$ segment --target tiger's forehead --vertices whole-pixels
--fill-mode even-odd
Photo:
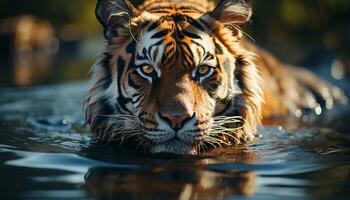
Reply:
[[[206,1],[200,0],[145,0],[143,4],[139,7],[140,10],[149,12],[150,13],[160,16],[164,16],[178,13],[179,14],[184,14],[192,16],[190,17],[195,17],[213,9],[214,4]]]
[[[139,45],[137,48],[136,64],[150,64],[156,67],[163,68],[170,67],[176,63],[181,62],[184,67],[193,68],[201,64],[207,64],[212,66],[216,66],[216,59],[207,59],[212,58],[215,53],[215,46],[212,37],[199,21],[187,21],[185,17],[179,16],[170,16],[165,19],[149,22],[139,34]],[[142,58],[144,59],[137,59]]]

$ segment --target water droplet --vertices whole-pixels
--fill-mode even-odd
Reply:
[[[331,70],[331,74],[333,78],[339,80],[344,78],[344,65],[341,61],[337,60],[336,60],[332,63]]]
[[[322,109],[320,105],[319,104],[315,107],[315,111],[316,115],[321,115],[322,113]]]
[[[284,132],[285,134],[285,129],[281,126],[279,126],[278,129],[279,132],[283,134]]]
[[[334,103],[333,98],[327,98],[326,101],[326,108],[328,109],[332,109],[334,105]]]
[[[297,109],[294,114],[295,114],[296,117],[299,118],[302,116],[302,111],[299,109]]]
[[[324,99],[326,99],[330,97],[330,92],[328,88],[327,87],[323,87],[321,90],[321,94]]]

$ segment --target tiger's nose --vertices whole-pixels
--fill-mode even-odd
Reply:
[[[178,115],[174,115],[166,113],[165,114],[161,114],[161,117],[174,129],[180,129],[184,126],[185,122],[191,119],[192,117],[192,116],[188,114]]]

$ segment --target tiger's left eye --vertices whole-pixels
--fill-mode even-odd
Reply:
[[[146,74],[152,74],[154,72],[154,68],[148,65],[146,65],[142,67],[142,72]]]
[[[200,75],[204,75],[208,73],[210,71],[210,67],[205,65],[200,67],[199,67],[197,71]]]
[[[198,67],[197,66],[197,70],[196,68],[192,73],[193,78],[194,78],[200,82],[209,77],[213,75],[214,71],[214,67],[212,67],[208,65],[202,65]]]

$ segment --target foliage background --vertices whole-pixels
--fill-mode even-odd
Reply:
[[[251,22],[245,26],[246,32],[254,39],[257,44],[266,48],[276,55],[285,62],[294,64],[301,60],[308,52],[316,48],[326,48],[335,53],[337,57],[343,60],[348,70],[350,65],[350,0],[270,0],[266,1],[260,0],[253,0],[254,14]],[[100,26],[95,19],[94,11],[96,0],[91,0],[1,0],[0,3],[0,24],[2,19],[24,14],[31,14],[50,21],[54,26],[58,38],[62,38],[64,26],[72,24],[79,28],[79,37],[82,41],[86,38],[102,38]],[[90,44],[89,48],[96,47],[99,51],[102,47]],[[141,4],[141,0],[131,1],[136,5]],[[91,54],[85,53],[86,57],[94,59]],[[95,44],[104,44],[95,42]]]
[[[337,34],[349,40],[350,34],[350,1],[346,0],[270,0],[266,1],[260,0],[253,1],[255,13],[249,28],[254,28],[251,34],[260,41],[267,40],[278,40],[288,35],[288,40],[299,43],[298,41],[303,41],[314,42],[323,40],[325,36],[330,36],[327,34]],[[0,18],[6,18],[12,16],[23,14],[32,14],[47,19],[56,25],[60,25],[68,23],[73,23],[80,24],[85,33],[94,33],[99,27],[95,20],[94,12],[95,0],[29,0],[2,0],[0,3]],[[141,0],[134,1],[135,6],[140,4]],[[300,42],[299,46],[306,43]],[[342,49],[341,44],[338,48]]]

